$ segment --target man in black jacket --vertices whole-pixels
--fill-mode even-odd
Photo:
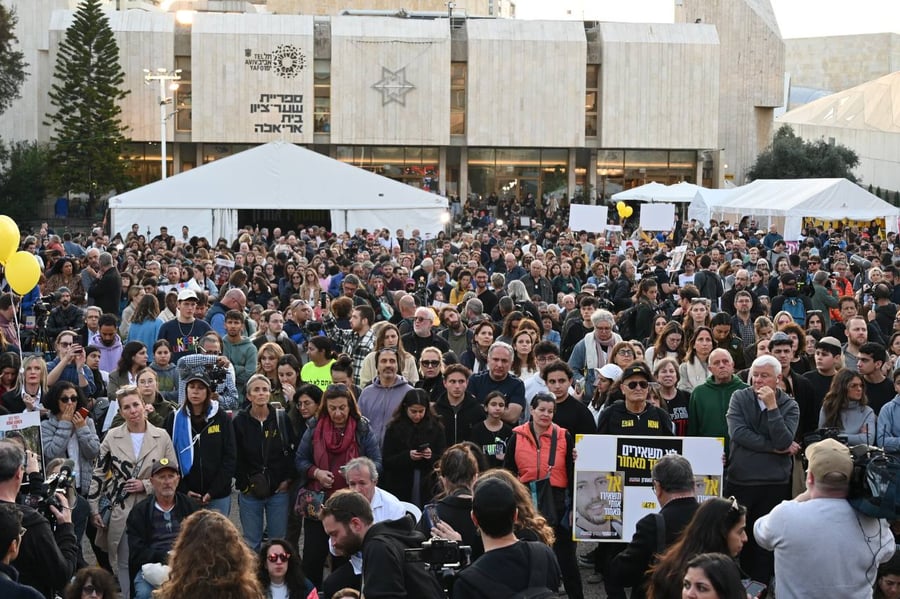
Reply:
[[[652,468],[653,489],[661,507],[659,514],[649,514],[638,521],[631,542],[612,561],[609,573],[613,584],[632,588],[631,599],[643,599],[645,595],[644,583],[645,573],[653,562],[654,556],[660,554],[675,541],[691,519],[698,506],[695,495],[694,477],[690,462],[681,455],[669,454],[660,459]]]
[[[102,252],[99,256],[99,271],[92,271],[94,279],[88,290],[90,303],[99,307],[103,313],[119,314],[122,285],[121,278],[115,266],[114,259],[110,253]]]
[[[150,479],[154,494],[135,505],[128,517],[126,527],[129,551],[129,574],[134,587],[133,599],[150,599],[156,586],[145,579],[142,568],[145,564],[166,564],[169,553],[181,528],[181,523],[191,514],[199,509],[199,505],[185,494],[176,491],[181,478],[177,464],[164,457],[153,465]]]
[[[444,599],[445,595],[437,579],[423,562],[407,561],[404,550],[419,548],[426,539],[422,533],[414,530],[414,522],[409,516],[396,520],[390,520],[374,524],[372,508],[368,500],[360,493],[344,489],[333,494],[325,504],[321,512],[321,519],[324,530],[332,540],[335,553],[350,556],[361,549],[363,556],[362,570],[364,594],[372,599],[387,598]]]
[[[33,587],[46,597],[51,599],[65,588],[75,571],[78,549],[67,498],[63,495],[57,495],[64,509],[49,508],[58,523],[54,531],[47,519],[31,507],[17,505],[23,516],[23,527],[26,531],[21,543],[18,557],[12,565],[19,571],[19,582]],[[15,504],[26,467],[26,453],[13,441],[2,440],[0,444],[0,503]],[[28,452],[29,461],[37,458],[33,452]]]

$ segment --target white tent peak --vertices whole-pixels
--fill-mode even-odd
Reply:
[[[144,207],[149,199],[156,208],[182,208],[196,205],[201,199],[210,199],[209,208],[322,209],[329,210],[338,207],[345,209],[406,209],[426,206],[447,208],[446,198],[364,170],[287,142],[274,141],[227,157],[114,197],[110,201],[111,207]]]
[[[237,211],[243,209],[288,210],[329,210],[333,230],[340,232],[361,228],[418,229],[423,233],[436,233],[443,229],[440,216],[449,209],[446,198],[364,170],[287,142],[274,141],[113,197],[110,201],[113,233],[126,233],[133,222],[145,227],[189,225],[192,234],[214,238],[232,238],[237,232]]]

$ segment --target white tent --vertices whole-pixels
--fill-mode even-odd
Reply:
[[[730,195],[711,206],[714,213],[735,222],[745,215],[750,215],[784,221],[783,232],[785,239],[792,241],[799,240],[804,217],[832,220],[848,219],[855,220],[872,220],[885,217],[886,230],[897,231],[897,220],[900,215],[900,209],[886,202],[845,178],[824,179],[758,180],[730,191]]]
[[[694,184],[683,182],[667,186],[656,182],[652,182],[614,194],[610,198],[615,201],[631,200],[654,203],[688,203],[693,200],[698,190],[703,188]]]
[[[442,216],[448,212],[448,202],[446,198],[395,181],[286,142],[271,142],[114,197],[110,199],[112,233],[126,233],[134,222],[155,232],[161,226],[177,229],[188,224],[191,234],[214,240],[220,238],[233,239],[238,231],[238,209],[295,210],[329,210],[333,232],[353,231],[358,228],[376,229],[386,227],[393,232],[399,228],[435,234],[443,229]]]
[[[688,207],[687,218],[696,220],[705,227],[709,227],[709,222],[712,217],[715,207],[724,202],[731,194],[734,188],[730,189],[710,189],[699,187],[693,199]]]

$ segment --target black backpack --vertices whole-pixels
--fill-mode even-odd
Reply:
[[[507,586],[498,582],[482,572],[474,565],[467,570],[473,582],[486,595],[499,599],[551,599],[557,597],[557,589],[550,590],[545,584],[547,577],[547,562],[543,554],[541,542],[526,542],[529,552],[529,568],[530,574],[527,588],[521,591],[514,591]]]
[[[636,303],[622,312],[616,321],[616,327],[618,332],[622,339],[626,341],[634,339],[636,327],[637,312],[639,303]]]

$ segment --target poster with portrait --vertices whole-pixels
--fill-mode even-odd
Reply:
[[[215,281],[217,286],[221,286],[228,282],[231,275],[235,267],[235,261],[225,258],[216,258],[214,271],[215,275]]]
[[[653,489],[652,468],[659,459],[668,454],[674,453],[682,455],[691,463],[695,478],[695,489],[699,501],[720,496],[723,471],[724,440],[720,438],[698,437],[640,437],[605,435],[579,435],[576,440],[575,485],[573,512],[573,539],[579,541],[606,542],[612,541],[629,542],[633,536],[637,522],[645,516],[659,511],[660,507]]]
[[[43,457],[42,442],[40,430],[40,411],[25,412],[0,416],[0,439],[5,439],[15,437],[20,438],[24,443],[27,450],[35,452],[38,456],[38,463],[43,467]]]

